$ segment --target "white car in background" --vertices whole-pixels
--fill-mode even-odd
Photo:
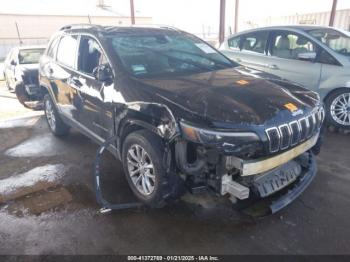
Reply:
[[[274,27],[266,27],[238,33],[227,38],[224,43],[220,46],[220,50],[227,56],[233,60],[243,65],[275,75],[288,80],[296,82],[318,93],[325,103],[326,117],[328,123],[338,127],[346,128],[350,128],[350,33],[348,32],[329,27],[313,26],[278,26]]]

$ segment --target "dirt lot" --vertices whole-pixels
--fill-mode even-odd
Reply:
[[[93,168],[92,163],[97,146],[84,136],[73,130],[67,138],[56,138],[50,134],[43,116],[24,109],[2,84],[0,88],[0,120],[22,116],[37,115],[21,119],[0,121],[0,192],[7,192],[6,197],[0,198],[0,254],[177,254],[349,254],[350,218],[350,136],[335,134],[327,134],[322,153],[318,158],[318,175],[310,186],[299,199],[279,213],[265,218],[254,219],[234,211],[228,202],[210,198],[201,198],[188,196],[174,205],[158,210],[139,209],[102,214],[98,213],[99,207],[96,203],[93,187]],[[123,176],[121,164],[110,155],[105,155],[103,167],[104,173],[102,183],[106,198],[112,201],[126,201],[132,198]]]

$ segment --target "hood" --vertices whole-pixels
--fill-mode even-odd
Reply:
[[[201,119],[211,123],[215,123],[215,127],[226,127],[227,123],[240,124],[266,125],[278,121],[290,121],[289,119],[308,111],[312,110],[319,101],[317,95],[313,92],[291,83],[270,75],[243,67],[227,69],[178,77],[151,79],[137,79],[139,86],[143,86],[142,90],[151,94],[149,97],[156,97],[163,103],[170,107],[176,117],[191,121],[194,119]]]

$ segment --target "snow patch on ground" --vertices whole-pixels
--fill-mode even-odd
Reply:
[[[55,137],[51,134],[46,134],[37,136],[31,138],[16,146],[7,150],[5,154],[12,157],[31,157],[48,156],[52,156],[64,153],[60,149]]]
[[[53,182],[58,180],[62,177],[66,170],[66,167],[62,164],[57,164],[51,165],[40,166],[30,170],[24,173],[12,176],[8,178],[0,180],[0,195],[5,195],[10,193],[20,188],[32,186],[39,182]]]

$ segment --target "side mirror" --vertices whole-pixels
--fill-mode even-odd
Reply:
[[[110,67],[108,66],[110,65],[100,65],[93,70],[93,74],[98,81],[103,82],[109,82],[113,79],[113,75]]]
[[[299,53],[297,56],[299,60],[308,61],[314,61],[316,58],[316,52],[307,52],[303,53]]]
[[[14,66],[18,64],[15,62],[17,61],[13,60],[9,63]]]

